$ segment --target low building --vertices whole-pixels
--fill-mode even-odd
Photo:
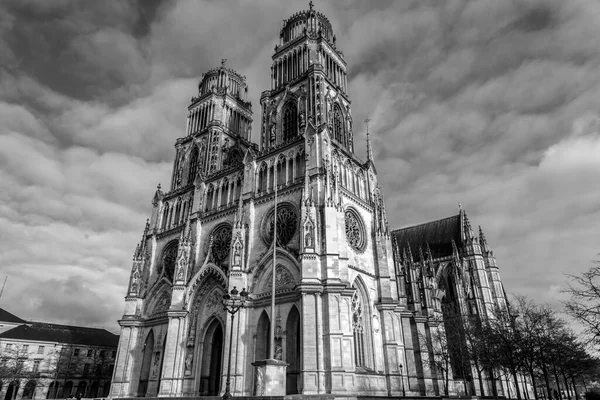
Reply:
[[[0,308],[0,400],[43,399],[65,398],[79,394],[86,398],[107,397],[116,356],[118,336],[104,329],[26,321]]]

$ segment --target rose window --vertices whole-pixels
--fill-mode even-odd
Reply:
[[[283,203],[285,204],[278,205],[277,210],[277,230],[278,244],[284,246],[288,244],[296,233],[298,222],[298,217],[295,209],[292,205]],[[273,230],[274,226],[273,222],[274,210],[271,210],[263,223],[263,239],[267,244],[271,244],[273,239]]]
[[[346,237],[349,244],[355,251],[360,252],[364,251],[366,244],[366,237],[364,225],[360,217],[352,210],[347,210],[345,214],[345,223]]]
[[[162,270],[167,278],[173,280],[178,251],[178,241],[173,241],[167,245],[163,251],[162,258]]]
[[[213,231],[212,236],[213,243],[212,246],[212,254],[215,264],[220,265],[226,261],[229,255],[230,251],[232,235],[232,229],[230,225],[225,224],[218,227]]]

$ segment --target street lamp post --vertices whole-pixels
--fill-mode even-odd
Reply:
[[[400,376],[401,381],[402,395],[404,397],[406,397],[404,384],[403,377],[403,365],[401,364],[399,364]]]
[[[230,392],[230,381],[231,361],[232,351],[233,327],[234,317],[241,307],[243,308],[248,295],[248,294],[244,288],[240,293],[235,287],[227,294],[223,295],[223,304],[225,309],[231,316],[230,340],[229,347],[228,366],[225,392],[223,396],[224,400],[229,400],[232,396]]]

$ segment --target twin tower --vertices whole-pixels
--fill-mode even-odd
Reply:
[[[495,261],[482,233],[474,236],[465,212],[439,221],[395,231],[389,230],[382,191],[379,185],[368,140],[366,161],[354,154],[354,127],[349,100],[346,64],[329,20],[311,5],[285,21],[272,60],[270,89],[261,94],[259,144],[251,142],[252,111],[245,77],[222,64],[204,74],[189,107],[185,136],[177,140],[170,188],[158,188],[152,200],[153,211],[135,251],[122,320],[120,341],[111,389],[111,397],[183,397],[214,396],[224,394],[229,358],[232,396],[270,395],[267,376],[255,365],[272,354],[283,367],[279,382],[283,394],[358,396],[434,395],[443,393],[444,377],[432,365],[435,336],[445,328],[439,321],[447,315],[461,313],[486,317],[494,306],[505,300]],[[234,288],[246,288],[250,294],[244,308],[236,314],[232,324],[221,299]],[[455,371],[450,390],[460,392],[471,371]],[[269,334],[273,323],[276,351],[271,352]],[[275,308],[271,310],[271,283],[275,282]],[[273,255],[274,226],[277,234],[275,263]],[[273,209],[277,189],[277,214]]]

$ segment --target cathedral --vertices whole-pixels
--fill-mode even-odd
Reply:
[[[153,208],[133,257],[110,396],[114,398],[135,397],[191,397],[223,395],[228,387],[232,396],[301,395],[326,395],[336,397],[379,396],[440,396],[449,388],[449,394],[491,395],[491,382],[485,376],[480,386],[473,370],[450,370],[445,378],[434,363],[436,341],[444,332],[444,320],[451,313],[488,319],[493,308],[506,300],[497,265],[481,229],[475,234],[464,209],[447,218],[397,230],[388,227],[385,204],[371,149],[368,122],[366,160],[355,155],[353,121],[348,90],[347,65],[329,20],[311,5],[284,21],[272,58],[271,87],[260,96],[260,132],[250,135],[254,117],[245,76],[226,66],[226,60],[203,75],[189,105],[185,135],[176,140],[170,187],[158,187],[152,199]],[[232,317],[224,307],[224,296],[244,290],[249,294],[242,308]],[[279,369],[269,390],[261,365],[270,361]],[[503,380],[498,391],[511,390]]]

